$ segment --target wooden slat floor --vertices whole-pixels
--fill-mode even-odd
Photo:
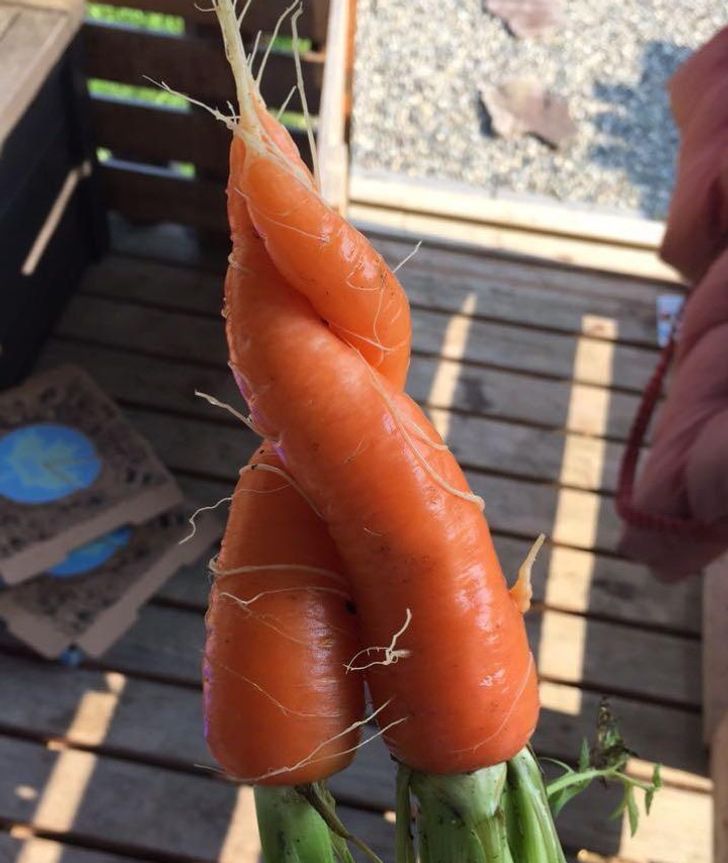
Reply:
[[[599,856],[665,863],[709,863],[711,798],[700,724],[700,584],[694,581],[667,588],[613,552],[620,528],[612,506],[619,456],[639,394],[655,363],[655,298],[666,286],[430,246],[422,249],[400,272],[413,304],[414,344],[410,391],[426,407],[468,472],[473,488],[484,496],[505,570],[512,577],[535,535],[543,530],[550,538],[536,568],[536,606],[527,623],[541,673],[543,712],[535,744],[542,754],[573,762],[583,735],[591,735],[600,695],[608,695],[636,754],[630,770],[646,777],[654,760],[664,765],[665,786],[634,839],[623,820],[607,820],[620,794],[596,787],[567,807],[560,820],[560,832],[573,860],[583,848]],[[199,674],[207,580],[203,561],[179,573],[143,611],[133,629],[104,657],[72,671],[37,660],[5,637],[0,643],[0,858],[15,863],[123,863],[130,860],[255,862],[259,857],[250,792],[227,783],[214,772],[202,738]],[[118,400],[136,426],[149,437],[192,499],[209,504],[229,493],[236,472],[254,445],[253,437],[228,415],[192,395],[196,388],[233,403],[237,398],[227,370],[220,306],[224,251],[200,254],[178,229],[138,230],[116,228],[113,253],[91,270],[50,340],[39,364],[81,363]],[[386,751],[377,741],[362,750],[353,767],[333,780],[343,819],[391,861],[393,777]],[[399,261],[411,250],[406,243],[378,236],[375,241],[390,261]]]

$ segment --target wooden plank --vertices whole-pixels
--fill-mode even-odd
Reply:
[[[414,353],[411,359],[407,390],[414,399],[433,408],[507,420],[549,430],[561,430],[599,438],[604,436],[617,441],[625,441],[639,402],[635,396],[621,393],[610,393],[605,423],[591,406],[603,402],[603,390],[586,386],[572,387],[566,382],[530,379],[522,375],[493,369],[471,368]],[[73,360],[93,368],[99,380],[122,399],[132,400],[153,389],[153,381],[160,382],[155,392],[158,406],[208,416],[210,410],[197,399],[189,398],[195,389],[213,393],[227,402],[238,400],[238,393],[227,367],[220,363],[216,369],[179,359],[172,361],[156,357],[153,364],[145,357],[108,347],[84,344],[78,341],[53,339],[46,344],[46,365]],[[432,384],[438,372],[448,375],[456,382],[448,400],[432,392]]]
[[[521,256],[433,239],[423,239],[423,245],[407,267],[419,267],[437,274],[443,283],[459,276],[509,285],[516,291],[521,288],[542,289],[550,292],[594,296],[596,304],[610,299],[631,303],[639,300],[653,308],[656,296],[666,292],[685,293],[685,287],[676,283],[580,268],[572,265],[565,266],[555,261],[536,260]],[[113,246],[116,252],[156,262],[188,266],[219,274],[225,271],[227,257],[217,248],[209,255],[210,245],[180,244],[178,238],[181,229],[177,226],[161,225],[141,232],[119,219],[112,219]],[[397,263],[413,250],[414,242],[409,235],[399,236],[390,230],[379,231],[372,225],[366,232],[368,237],[389,261]],[[599,314],[599,309],[589,308],[590,312]],[[223,239],[222,246],[227,247],[227,240]]]
[[[573,489],[560,489],[522,479],[513,479],[465,471],[474,492],[485,498],[492,529],[531,538],[543,531],[559,544],[590,550],[612,550],[622,530],[614,510],[612,501],[590,492]],[[194,473],[203,473],[213,478],[233,483],[239,467],[246,461],[254,446],[254,439],[247,434],[245,429],[237,430],[182,417],[169,418],[155,412],[129,408],[127,413],[140,431],[154,441],[159,451],[164,453],[167,464],[174,469]]]
[[[635,282],[629,296],[618,296],[609,281],[600,283],[599,273],[592,278],[584,274],[570,281],[561,270],[538,269],[540,278],[520,267],[506,266],[481,253],[470,266],[451,269],[440,250],[436,254],[422,255],[422,246],[416,255],[397,273],[412,303],[451,312],[460,311],[467,296],[475,296],[474,315],[535,327],[585,335],[608,340],[637,343],[652,348],[656,347],[656,300],[664,293],[682,293],[656,283]],[[413,249],[405,243],[385,244],[377,240],[376,245],[394,267]]]
[[[704,699],[703,728],[704,740],[711,749],[711,773],[714,784],[713,806],[714,810],[713,849],[715,863],[728,863],[728,618],[728,556],[724,556],[706,568],[703,579],[704,604],[703,619],[703,695]]]
[[[444,406],[431,411],[435,425],[446,431],[448,443],[461,464],[471,469],[493,471],[590,490],[613,492],[616,487],[621,447],[582,435],[564,435],[560,432],[451,412]],[[68,358],[93,369],[95,378],[115,397],[143,408],[177,410],[210,420],[227,419],[222,413],[194,395],[196,389],[212,394],[242,408],[242,400],[227,369],[216,373],[209,369],[197,369],[186,364],[176,368],[161,361],[151,366],[148,358],[132,354],[123,356],[90,346],[55,343],[50,345],[42,364],[50,365]],[[219,430],[219,440],[235,439],[237,428],[224,427]],[[564,458],[568,446],[568,461]]]
[[[656,299],[665,290],[657,285],[635,285],[635,295],[629,298],[611,295],[609,284],[600,290],[600,286],[583,277],[572,289],[566,289],[559,279],[554,285],[548,279],[536,284],[519,268],[511,269],[485,266],[481,268],[437,269],[433,264],[433,258],[420,251],[399,274],[412,306],[450,313],[460,313],[467,298],[473,298],[473,317],[591,337],[600,340],[635,343],[656,350]],[[217,313],[222,287],[222,276],[190,269],[182,271],[177,267],[112,255],[105,259],[87,276],[85,283],[93,291],[120,298],[171,304],[175,308]],[[402,244],[377,245],[394,266],[413,250]]]
[[[609,822],[607,814],[619,804],[620,791],[613,787],[607,790],[596,782],[591,788],[567,805],[557,824],[568,822],[571,827],[569,836],[574,848],[585,848],[599,852],[612,860],[612,854],[621,859],[644,863],[675,861],[675,863],[707,863],[711,860],[710,847],[710,795],[679,788],[662,788],[655,797],[651,814],[648,818],[641,811],[639,828],[635,836],[631,838],[626,818]],[[600,847],[595,847],[594,836]]]
[[[106,206],[118,211],[128,218],[140,222],[172,221],[209,231],[224,231],[227,225],[224,184],[215,182],[183,179],[114,166],[107,163],[99,169]]]
[[[474,492],[485,496],[491,530],[531,542],[540,533],[546,533],[557,548],[563,546],[598,557],[602,552],[612,555],[621,529],[610,499],[602,499],[596,495],[571,489],[556,489],[520,480],[510,480],[495,476],[465,473]],[[208,490],[204,499],[211,503],[230,493],[234,479],[233,473],[223,476],[207,470],[214,456],[209,459],[203,445],[195,442],[195,432],[186,426],[187,420],[174,418],[174,425],[187,427],[175,432],[176,450],[167,449],[165,430],[170,423],[159,423],[154,427],[164,435],[154,443],[165,452],[168,464],[176,471],[183,487],[193,487],[190,477],[206,474],[204,481]],[[581,557],[573,583],[579,586],[582,597],[589,594],[584,582],[595,571],[591,566],[592,557]],[[629,595],[628,585],[614,587],[615,594]],[[603,568],[607,582],[604,589],[609,590],[610,568],[608,562]],[[143,427],[140,412],[134,412],[132,419]],[[187,451],[196,453],[195,458],[190,458]]]
[[[603,555],[587,550],[564,547],[547,543],[539,554],[533,573],[534,600],[551,609],[598,616],[606,620],[636,624],[645,628],[660,628],[680,634],[698,636],[701,630],[702,595],[700,581],[693,579],[674,584],[658,583],[647,569],[630,561]],[[206,569],[206,560],[199,565],[185,569],[163,587],[160,596],[201,611],[206,608],[208,583],[201,575]],[[497,551],[507,579],[512,580],[532,543],[532,538],[516,539],[495,529],[493,533]],[[211,504],[230,493],[230,483],[218,483],[180,475],[178,479],[186,494],[198,505]]]
[[[42,800],[59,800],[61,781],[66,789],[65,806],[42,806],[36,814],[27,806],[25,822],[62,838],[69,820],[74,834],[84,839],[135,851],[138,855],[171,854],[186,860],[259,862],[251,791],[220,782],[111,759],[76,750],[49,751],[29,743],[0,739],[0,753],[9,755],[9,769],[0,780],[7,802],[12,795],[10,783],[21,777],[25,786],[33,782],[43,791]],[[616,851],[633,860],[659,860],[663,863],[708,863],[709,798],[703,794],[667,787],[657,796],[653,812],[634,841],[627,838],[625,825],[607,821],[607,816],[620,797],[617,788],[606,792],[597,785],[567,808],[560,821],[560,837],[571,848],[586,847],[605,854]],[[384,860],[392,860],[393,824],[374,813],[341,805],[340,816],[351,830],[364,838]],[[68,796],[80,789],[80,804],[72,817],[69,813]],[[25,808],[8,802],[0,814]]]
[[[146,31],[128,29],[87,22],[83,28],[86,51],[86,73],[90,77],[138,85],[148,85],[145,76],[159,82],[164,82],[178,91],[224,109],[228,100],[234,103],[235,95],[233,80],[220,40],[189,36],[177,37]],[[275,107],[282,105],[296,79],[293,55],[276,51],[271,53],[261,87],[262,94],[268,106]],[[315,115],[319,108],[323,70],[323,54],[305,51],[301,56],[302,74],[310,111]]]
[[[586,336],[574,336],[521,328],[517,326],[473,319],[468,321],[466,344],[457,343],[449,336],[448,329],[452,316],[419,308],[413,312],[413,349],[421,353],[459,363],[485,365],[536,376],[594,386],[641,392],[652,373],[656,358],[654,352],[636,347],[617,345]],[[123,325],[108,322],[108,315],[118,315],[129,333],[135,330],[134,319],[154,321],[157,328],[156,343],[162,356],[167,354],[184,334],[176,333],[180,323],[167,313],[109,302],[93,296],[73,301],[59,328],[60,333],[83,337],[84,333],[94,333],[97,341],[119,337],[110,331]],[[221,324],[216,321],[189,316],[186,325],[189,346],[183,356],[190,357],[200,356],[212,361],[227,361]],[[189,183],[190,191],[185,205],[192,208],[212,203],[197,194],[197,184]],[[218,309],[221,294],[216,292],[209,299]],[[129,198],[134,194],[135,182],[125,184]],[[161,209],[157,202],[151,201],[149,206]],[[148,331],[152,324],[146,323],[143,328]],[[169,345],[166,336],[168,331],[170,335]]]
[[[429,238],[458,245],[498,250],[531,258],[539,258],[604,271],[676,282],[680,279],[673,269],[662,263],[653,252],[630,247],[610,247],[592,240],[531,233],[530,231],[482,224],[357,203],[351,201],[348,212],[349,218],[364,231],[390,232],[399,237],[407,235],[415,239]]]
[[[615,279],[571,273],[558,269],[523,267],[481,255],[448,255],[445,251],[422,248],[398,274],[413,306],[451,313],[460,312],[467,298],[474,295],[473,316],[611,341],[636,343],[656,349],[656,298],[666,292],[665,286],[647,282],[633,282],[624,296],[620,295]],[[87,277],[86,284],[107,295],[169,304],[176,303],[176,307],[217,313],[223,273],[215,274],[112,255],[102,261]],[[413,249],[406,243],[387,243],[375,237],[375,247],[395,266]],[[224,269],[226,257],[220,254],[220,267]]]
[[[500,502],[498,493],[508,484],[508,496],[515,498],[524,482],[523,494],[543,481],[558,481],[560,451],[557,437],[550,453],[547,446],[549,433],[505,424],[501,426],[494,421],[454,416],[449,437],[450,445],[472,483],[482,491],[489,491],[488,498],[496,508]],[[233,477],[255,448],[257,439],[244,426],[214,425],[191,418],[182,418],[173,421],[166,415],[153,410],[128,406],[125,411],[146,437],[155,441],[172,466],[183,469],[195,469],[191,462],[193,452],[197,463],[197,469],[219,478]],[[574,484],[574,504],[578,503],[580,493],[585,495],[584,504],[591,509],[611,507],[611,500],[580,490],[590,482],[590,460],[586,449],[584,465],[573,463],[570,478]],[[550,503],[559,492],[547,485],[538,500]],[[484,476],[474,471],[509,472],[511,477]],[[541,462],[553,458],[553,476],[543,475],[547,466]],[[563,527],[575,534],[579,526],[574,512],[574,522]],[[211,409],[213,423],[218,408]],[[547,510],[533,515],[545,517]],[[616,459],[611,473],[616,476]],[[568,487],[562,492],[565,496],[572,489]],[[588,538],[574,537],[583,543]],[[594,485],[601,480],[593,476]]]
[[[135,678],[118,673],[81,668],[71,677],[60,668],[28,658],[5,655],[3,661],[5,672],[0,681],[1,696],[0,724],[6,732],[30,730],[35,734],[141,761],[151,760],[194,772],[193,765],[212,766],[213,761],[204,742],[199,691]],[[707,759],[693,732],[699,728],[699,717],[693,713],[616,697],[610,702],[628,742],[647,761],[662,760],[665,779],[697,790],[706,788]],[[534,742],[539,753],[573,761],[584,737],[592,738],[599,696],[562,685],[543,682],[541,689],[543,708]],[[337,795],[350,806],[362,804],[386,810],[395,804],[391,762],[381,739],[361,748],[351,769],[334,780]],[[54,699],[38,699],[38,693],[53,689]],[[107,721],[109,701],[114,701],[111,722]],[[573,711],[575,697],[582,699],[579,710]]]
[[[352,201],[369,205],[525,230],[531,232],[589,239],[611,244],[638,247],[656,252],[661,242],[665,223],[628,215],[614,215],[564,203],[535,201],[486,195],[466,185],[443,180],[410,178],[399,174],[355,169],[351,173],[350,194]]]
[[[202,236],[195,230],[182,224],[169,222],[139,225],[128,219],[118,212],[109,212],[108,216],[113,252],[143,259],[150,258],[157,260],[158,249],[163,261],[182,267],[197,270],[201,269],[224,274],[230,249],[229,235],[219,232]]]
[[[114,853],[109,853],[61,843],[57,841],[30,836],[25,837],[23,829],[16,828],[10,833],[0,832],[0,862],[5,863],[57,863],[61,860],[65,863],[131,863],[140,859],[122,856]]]
[[[523,257],[434,240],[425,241],[406,267],[421,267],[434,272],[446,279],[456,276],[489,279],[507,284],[515,288],[543,289],[551,293],[573,295],[593,295],[597,302],[610,299],[625,303],[640,302],[653,305],[656,297],[665,291],[686,292],[685,286],[656,279],[597,271],[587,268],[561,264],[555,261],[531,260]],[[399,261],[413,248],[410,237],[371,229],[366,235],[388,260]]]
[[[713,832],[713,863],[728,863],[728,713],[725,713],[715,731],[712,739],[711,762],[711,775],[714,783],[713,810],[714,827]]]
[[[331,0],[328,27],[327,49],[318,128],[318,146],[321,192],[324,199],[342,214],[346,213],[348,198],[348,168],[349,156],[346,138],[347,119],[346,113],[351,87],[351,76],[352,58],[349,54],[350,42],[349,37],[350,19],[353,15],[354,0]]]
[[[699,635],[701,600],[699,583],[694,579],[671,586],[656,582],[647,569],[629,561],[598,555],[588,551],[547,545],[540,552],[533,574],[534,601],[555,610],[590,615],[649,628],[662,627],[682,634]],[[165,600],[204,612],[206,607],[209,584],[205,574],[207,560],[196,565],[184,568],[162,587],[158,595]],[[530,542],[495,533],[494,540],[501,564],[507,579],[511,582],[530,547]],[[223,490],[207,495],[201,490],[195,501],[198,505],[210,504],[224,495]]]
[[[160,108],[143,104],[95,97],[91,99],[92,116],[96,143],[128,158],[155,164],[164,164],[170,161],[191,162],[209,178],[226,181],[231,133],[225,126],[195,106],[189,111]],[[300,130],[293,129],[289,131],[308,164],[310,158],[306,137]]]
[[[159,108],[97,97],[90,99],[95,141],[100,146],[133,159],[154,164],[164,164],[173,160],[193,163],[199,168],[221,179],[226,177],[231,133],[226,127],[198,109],[188,111]]]
[[[728,554],[724,556],[707,567],[703,576],[703,640],[704,644],[703,663],[704,720],[704,741],[710,746],[719,725],[728,714]]]
[[[529,640],[535,651],[540,674],[547,679],[575,684],[583,681],[599,691],[623,692],[695,706],[701,703],[701,693],[696,673],[700,666],[700,646],[697,641],[658,633],[642,633],[637,630],[623,628],[613,622],[608,624],[554,611],[547,612],[526,618]],[[660,657],[650,670],[630,671],[636,655]],[[639,653],[640,649],[654,648],[657,653]]]
[[[0,738],[0,758],[4,765],[0,781],[0,818],[30,823],[34,828],[62,836],[67,830],[104,844],[133,849],[141,856],[159,854],[175,855],[187,861],[193,860],[226,863],[259,863],[260,855],[251,789],[197,775],[191,775],[65,748],[55,751],[36,744],[8,738]],[[340,816],[355,832],[365,835],[375,849],[384,854],[393,842],[393,826],[380,815],[341,806]],[[37,790],[37,798],[25,799],[15,792],[20,785]]]
[[[589,549],[614,549],[621,532],[621,527],[611,501],[591,492],[487,475],[467,473],[474,490],[488,502],[490,523],[494,528],[529,537],[545,531],[556,543]],[[111,312],[91,315],[91,298],[84,298],[82,304],[72,302],[59,327],[59,332],[90,334],[107,339],[113,328],[108,323],[114,315],[121,321],[124,346],[132,339],[138,337],[159,341],[162,337],[182,356],[197,355],[223,362],[226,354],[220,330],[212,321],[190,317],[184,326],[169,327],[169,317],[149,309],[141,310],[119,305]],[[206,447],[199,442],[205,428],[195,420],[180,419],[174,423],[174,441],[164,440],[165,430],[173,424],[154,422],[157,446],[163,448],[170,466],[182,471],[203,472],[220,479],[232,479],[233,466],[241,462],[227,462],[217,454],[218,446]],[[209,347],[202,342],[206,332],[209,337]],[[201,324],[214,326],[214,334]],[[192,451],[196,453],[195,460],[189,459]]]
[[[9,20],[4,28],[0,40],[0,81],[4,82],[0,94],[0,148],[25,112],[53,68],[59,60],[73,38],[80,24],[84,6],[79,0],[63,0],[59,3],[49,3],[47,8],[35,8],[35,3],[8,6]]]
[[[190,0],[109,0],[109,5],[139,9],[149,12],[157,12],[168,15],[183,16],[187,21],[217,29],[217,24],[214,14],[206,11],[205,4],[197,4]],[[317,44],[325,43],[328,8],[328,0],[312,0],[303,6],[302,14],[298,20],[298,30],[300,38],[313,40]],[[254,35],[260,30],[264,32],[272,32],[279,16],[289,4],[282,0],[252,3],[244,20],[242,29],[244,33]]]
[[[549,681],[572,684],[583,683],[591,690],[634,698],[644,697],[694,708],[700,704],[701,695],[697,672],[699,668],[699,645],[696,641],[611,623],[589,620],[549,610],[544,615],[534,614],[527,619],[530,640],[538,657],[540,671]],[[204,629],[202,615],[174,608],[152,605],[142,610],[134,628],[104,656],[104,663],[127,674],[152,670],[174,681],[189,684],[199,681],[199,664]],[[635,656],[659,657],[659,661],[647,667],[635,664]]]
[[[621,527],[611,500],[589,491],[547,485],[524,479],[514,479],[465,471],[471,487],[486,500],[491,528],[528,538],[545,531],[556,543],[580,548],[612,551],[620,535]],[[130,413],[142,432],[152,439],[165,456],[167,462],[173,469],[195,473],[203,473],[220,480],[233,482],[236,467],[240,466],[252,449],[253,442],[246,438],[244,431],[226,427],[213,427],[197,420],[180,417],[172,421],[156,413],[138,410]],[[177,330],[175,337],[180,350],[194,352],[199,349],[191,327]],[[154,317],[150,314],[141,317],[137,323],[139,328],[154,336],[156,332]],[[84,327],[82,332],[94,332],[91,328]]]

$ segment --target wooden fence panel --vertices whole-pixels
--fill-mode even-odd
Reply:
[[[164,164],[170,161],[191,162],[210,179],[226,180],[231,133],[223,124],[199,109],[184,111],[105,99],[95,98],[92,102],[92,112],[97,144],[132,159],[152,164]],[[310,162],[309,149],[305,133],[293,130],[291,134],[305,159]]]
[[[101,170],[107,205],[133,220],[144,222],[176,222],[204,230],[226,232],[224,185],[228,170],[229,130],[195,106],[185,109],[149,104],[135,98],[92,97],[91,111],[97,145],[111,151],[112,159]],[[224,110],[227,102],[235,102],[234,82],[225,58],[213,13],[197,10],[192,0],[109,0],[115,6],[182,16],[189,25],[184,36],[90,21],[83,27],[88,77],[134,86],[150,86],[149,80],[165,83],[179,92]],[[346,121],[349,59],[343,46],[351,28],[353,0],[310,0],[299,23],[299,36],[309,39],[317,48],[330,47],[326,36],[331,20],[339,23],[335,66],[327,72],[328,91],[326,117],[320,117],[320,138],[325,145],[325,180],[336,165],[346,163]],[[270,53],[262,85],[263,98],[272,109],[284,103],[297,79],[294,58],[290,52],[276,49]],[[325,53],[319,49],[301,54],[302,75],[310,112],[315,118],[321,113]],[[258,0],[251,4],[244,26],[244,36],[249,43],[253,31],[271,32],[286,3],[278,0]],[[195,168],[195,178],[184,178],[166,170],[172,162],[191,163]],[[311,158],[307,138],[303,130],[289,130],[310,168]],[[324,134],[326,129],[337,129],[336,148],[331,148],[331,134]],[[345,179],[341,179],[341,201],[332,201],[344,209]],[[295,96],[290,109],[299,110]],[[344,168],[337,173],[345,178]]]
[[[197,5],[191,0],[104,0],[108,4],[118,7],[135,8],[140,10],[184,17],[186,21],[218,28],[214,13],[206,11],[212,5],[208,0],[201,0]],[[297,23],[300,38],[309,39],[317,46],[322,46],[326,39],[327,21],[329,5],[328,0],[308,0],[303,6],[303,11]],[[260,0],[251,4],[243,22],[243,33],[255,35],[259,31],[272,32],[280,15],[290,4],[285,0]]]
[[[226,102],[235,100],[233,80],[219,39],[191,36],[177,37],[150,32],[88,23],[84,28],[86,56],[86,71],[89,77],[142,86],[150,84],[144,77],[167,84],[180,92],[224,109]],[[270,56],[262,84],[262,94],[268,105],[275,107],[283,104],[296,80],[293,54],[273,52]],[[302,74],[310,109],[316,115],[319,108],[323,75],[323,54],[308,51],[301,56]]]
[[[112,209],[117,210],[132,220],[143,222],[175,222],[208,231],[228,232],[223,184],[213,182],[186,180],[157,174],[102,165],[101,173],[106,203]]]

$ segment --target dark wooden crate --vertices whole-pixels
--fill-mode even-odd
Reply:
[[[105,249],[105,215],[99,204],[92,167],[94,159],[84,115],[85,85],[80,71],[78,39],[69,47],[47,77],[25,113],[5,141],[0,157],[0,284],[0,387],[12,385],[28,371],[48,331],[79,279],[87,262]]]
[[[207,232],[227,231],[224,190],[228,169],[229,131],[200,108],[177,109],[152,105],[135,99],[126,100],[92,97],[93,134],[97,145],[111,151],[111,158],[100,168],[106,205],[136,223],[176,222]],[[83,28],[87,76],[128,85],[152,86],[148,77],[223,110],[227,100],[234,101],[234,88],[214,14],[202,11],[190,0],[111,0],[114,5],[181,16],[185,23],[185,34],[177,36],[91,22]],[[309,108],[318,121],[318,140],[332,140],[325,130],[337,125],[340,139],[346,135],[349,104],[350,30],[347,25],[334,27],[342,48],[332,45],[331,21],[338,22],[344,9],[346,22],[353,20],[354,0],[309,0],[298,25],[299,37],[310,40],[311,48],[302,54],[301,61]],[[280,107],[296,80],[293,53],[282,50],[270,54],[261,90],[269,108]],[[253,1],[242,27],[243,39],[251,46],[258,31],[271,33],[281,12],[289,5],[285,0]],[[305,131],[290,129],[303,156],[310,163],[309,147]],[[195,165],[195,177],[183,177],[171,168],[176,161]],[[331,62],[347,67],[333,76]],[[342,171],[339,165],[336,172],[341,184]],[[329,142],[325,150],[333,152]]]

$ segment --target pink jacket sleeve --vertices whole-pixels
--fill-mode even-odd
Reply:
[[[645,519],[626,518],[620,551],[649,565],[659,578],[675,579],[697,572],[728,548],[728,28],[724,29],[679,69],[670,84],[673,113],[682,133],[678,173],[661,254],[690,281],[697,282],[687,301],[667,395],[652,436],[652,445],[634,489],[632,505]],[[670,527],[670,519],[680,520],[684,529],[680,532]]]

